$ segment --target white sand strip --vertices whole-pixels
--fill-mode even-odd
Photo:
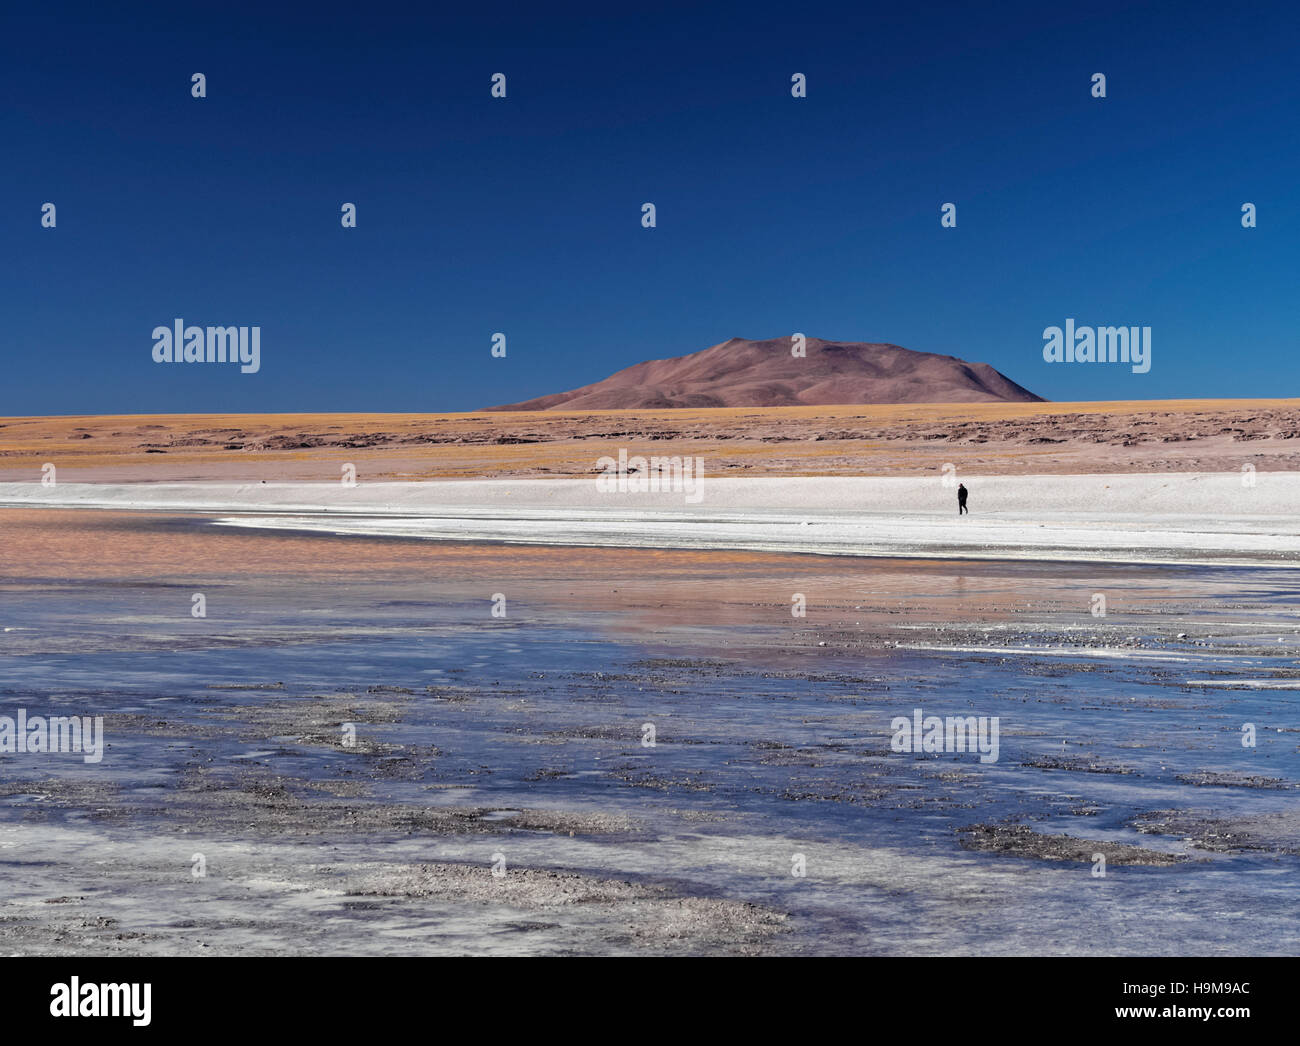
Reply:
[[[1205,680],[1187,680],[1183,685],[1226,689],[1237,688],[1283,690],[1300,690],[1300,680],[1275,681],[1271,680],[1247,680],[1231,678]]]
[[[1211,662],[1224,660],[1221,654],[1202,655],[1154,653],[1133,650],[1128,648],[1054,647],[1037,646],[1001,647],[966,645],[916,644],[896,643],[896,648],[931,652],[964,653],[1011,656],[1064,657],[1078,659],[1092,658],[1118,660],[1126,662],[1151,661],[1188,663],[1193,662]]]
[[[696,492],[601,492],[594,479],[516,480],[466,480],[344,485],[340,483],[232,484],[203,483],[75,484],[0,483],[0,505],[213,513],[226,525],[464,541],[500,541],[539,544],[746,550],[844,555],[1038,559],[1147,563],[1300,566],[1300,473],[1259,473],[1250,487],[1237,474],[1173,474],[1158,475],[965,477],[973,515],[957,517],[955,493],[937,478],[871,477],[770,477],[705,479]]]

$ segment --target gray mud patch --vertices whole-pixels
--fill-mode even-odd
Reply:
[[[1135,770],[1129,767],[1075,758],[1041,757],[1024,761],[1021,765],[1030,768],[1046,770],[1061,770],[1097,774],[1128,775],[1136,774]]]
[[[1230,817],[1192,811],[1153,811],[1134,818],[1131,824],[1138,832],[1181,837],[1200,849],[1219,853],[1260,852],[1278,855],[1300,855],[1300,811],[1287,811],[1255,815],[1238,815]]]
[[[1179,774],[1175,777],[1180,782],[1200,787],[1230,787],[1269,790],[1283,790],[1296,788],[1295,784],[1284,779],[1226,772],[1200,771],[1193,773]]]
[[[1190,859],[1183,855],[1161,852],[1124,844],[1041,833],[1025,825],[981,824],[959,829],[960,846],[965,850],[1044,860],[1093,863],[1095,854],[1103,854],[1108,865],[1166,867],[1185,862]]]
[[[125,823],[134,818],[153,818],[176,831],[232,838],[298,839],[317,836],[353,836],[362,832],[387,837],[422,835],[444,836],[472,833],[508,834],[515,831],[583,836],[629,833],[636,827],[631,819],[622,815],[564,812],[532,808],[508,809],[485,806],[425,806],[362,800],[366,788],[361,782],[313,781],[278,775],[246,773],[231,779],[202,768],[191,768],[182,776],[179,787],[165,789],[166,806],[121,804],[119,788],[111,782],[46,780],[7,782],[0,786],[0,798],[31,797],[25,812],[29,820],[49,820],[59,811],[85,811],[92,820]],[[335,802],[340,795],[357,801]],[[332,799],[314,798],[324,793]]]
[[[512,924],[513,928],[534,931],[562,926],[565,909],[582,908],[583,917],[609,924],[605,934],[641,945],[666,946],[681,943],[746,952],[758,949],[769,938],[785,929],[787,914],[748,902],[679,894],[663,886],[600,878],[566,871],[527,868],[509,869],[497,877],[485,866],[437,863],[414,865],[373,865],[348,868],[347,895],[358,897],[395,897],[461,904],[504,906],[525,913],[544,913],[551,921]]]

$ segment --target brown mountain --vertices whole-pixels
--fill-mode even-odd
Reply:
[[[592,385],[487,410],[587,410],[697,407],[729,407],[893,403],[927,403],[1043,400],[984,363],[970,363],[951,356],[914,351],[890,344],[828,341],[808,337],[805,358],[792,357],[790,336],[758,341],[736,338],[688,355],[636,364]]]

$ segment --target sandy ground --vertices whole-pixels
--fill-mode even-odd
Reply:
[[[971,515],[957,516],[954,490],[934,477],[707,477],[695,492],[602,492],[593,479],[435,481],[394,483],[172,484],[0,483],[0,505],[218,513],[223,525],[461,541],[503,541],[532,544],[797,552],[828,555],[1100,560],[1114,562],[1300,565],[1300,473],[1272,473],[1049,476],[961,476],[970,491]]]
[[[335,479],[346,462],[355,465],[362,480],[527,476],[580,476],[592,473],[598,458],[625,446],[631,454],[690,454],[704,457],[711,475],[923,475],[940,473],[946,463],[971,474],[1060,474],[1191,471],[1238,472],[1245,463],[1263,470],[1300,470],[1300,400],[1199,400],[1090,403],[1014,403],[466,414],[141,415],[0,419],[0,480],[32,480],[50,462],[67,478],[85,481],[279,481]]]

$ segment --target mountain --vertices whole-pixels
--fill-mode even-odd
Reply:
[[[791,356],[792,339],[788,336],[757,341],[736,338],[680,357],[638,363],[589,386],[488,409],[497,411],[637,409],[687,407],[760,407],[804,405],[1022,401],[1035,402],[1043,400],[984,363],[970,363],[952,356],[914,351],[890,344],[830,341],[806,338],[806,357]]]

